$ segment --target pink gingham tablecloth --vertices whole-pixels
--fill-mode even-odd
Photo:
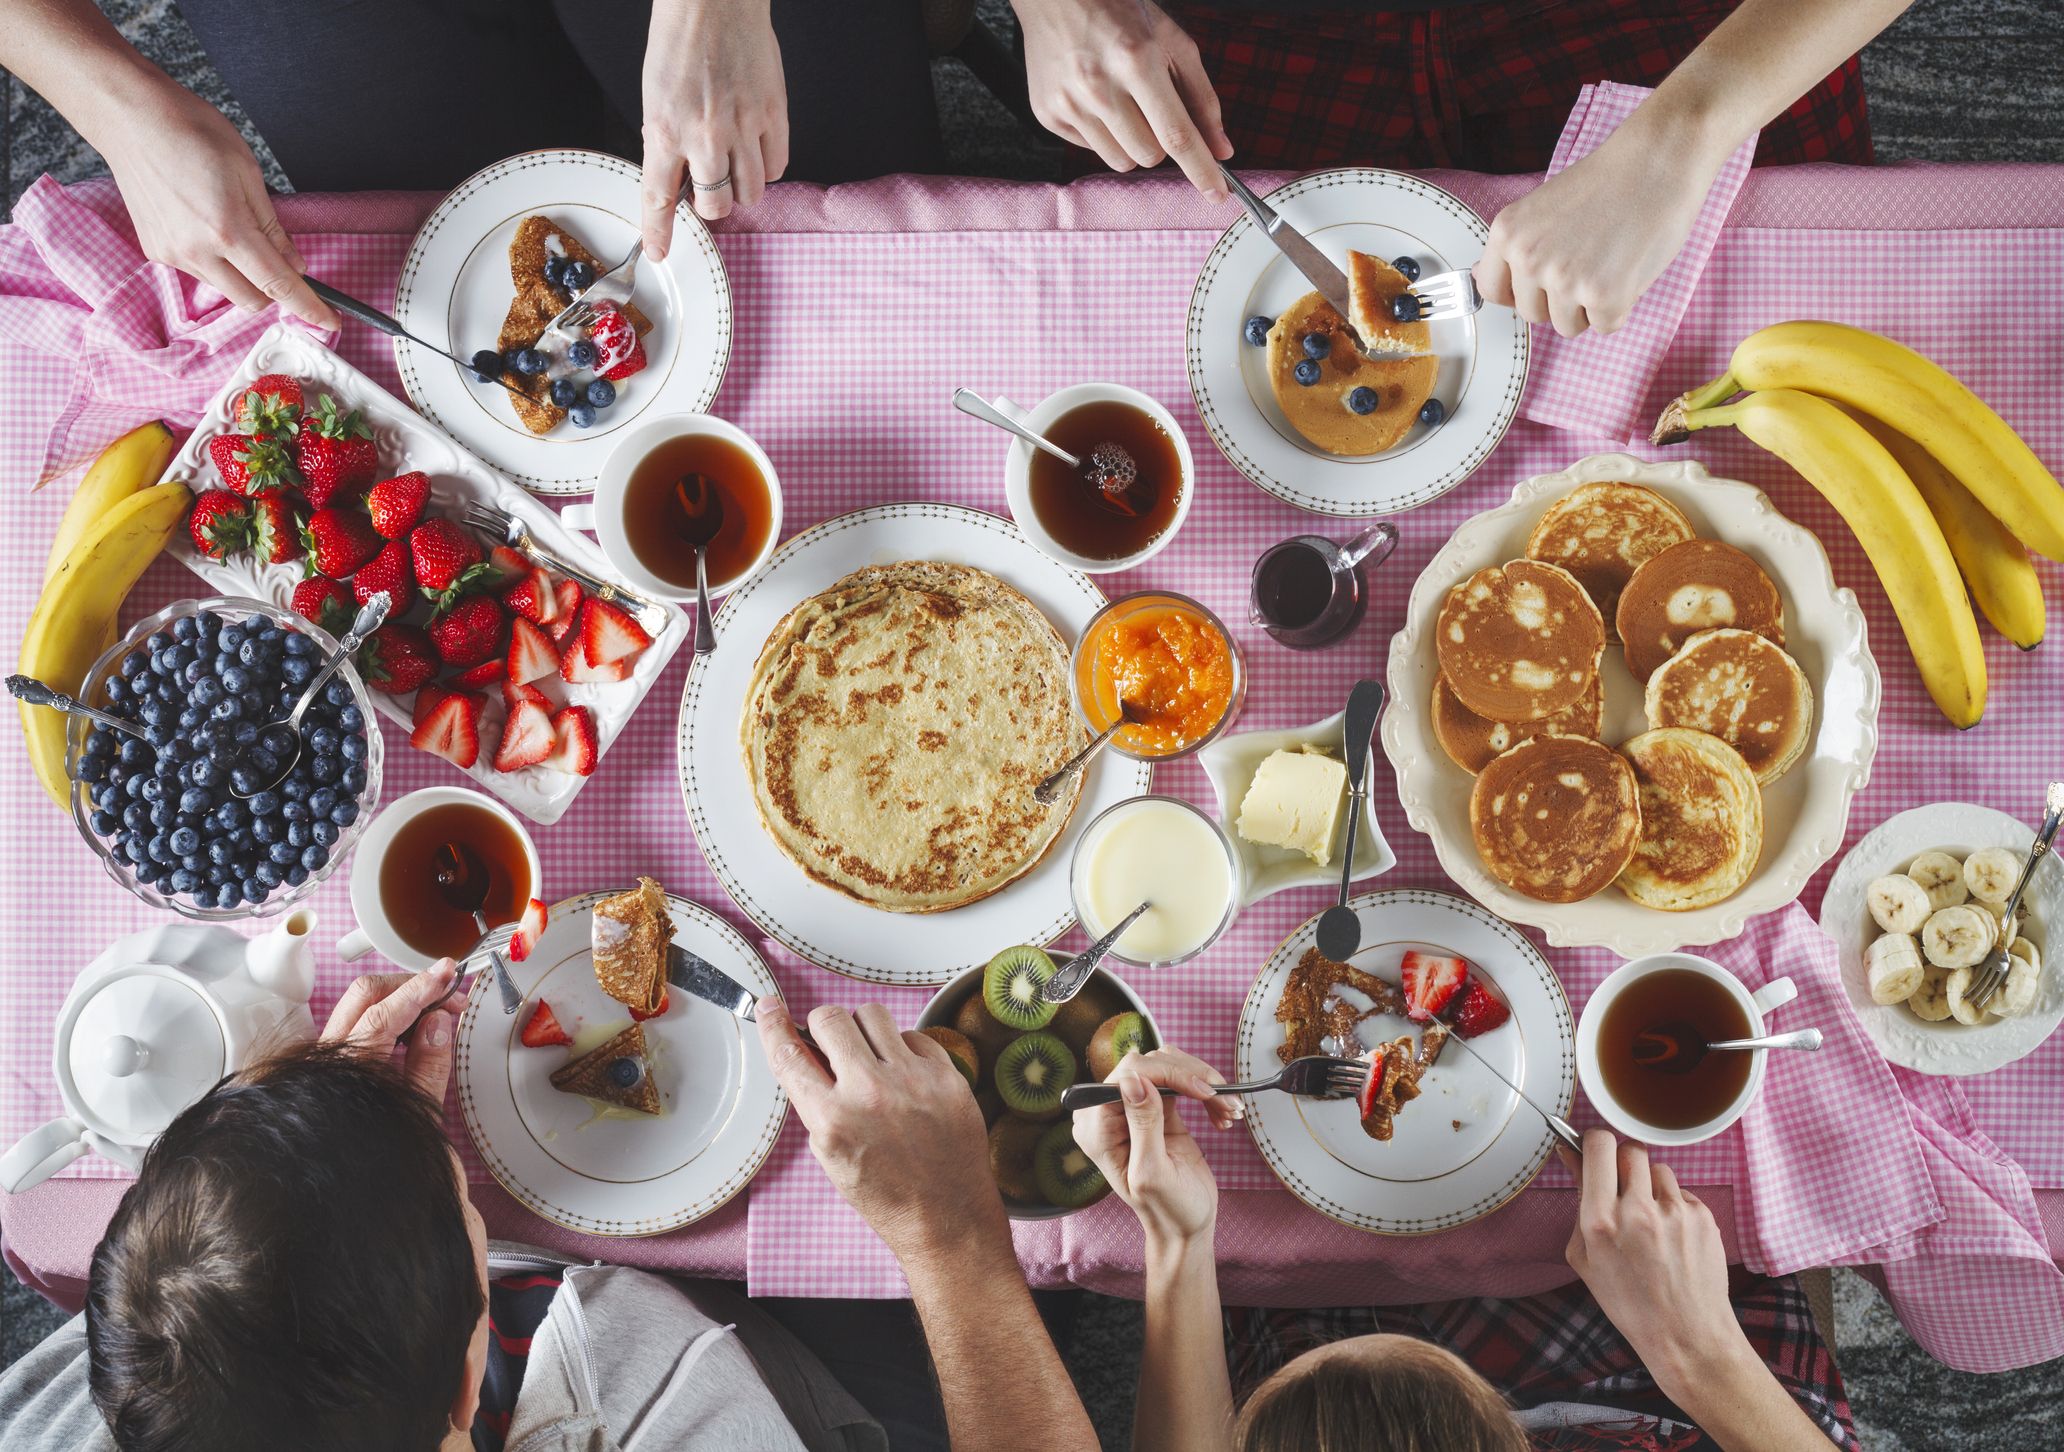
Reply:
[[[1001,441],[944,405],[952,386],[968,382],[1030,400],[1082,377],[1114,378],[1155,394],[1202,440],[1184,380],[1181,333],[1192,278],[1226,218],[1170,180],[1096,180],[1068,188],[896,179],[843,188],[784,187],[719,237],[736,302],[739,342],[716,409],[764,441],[789,490],[791,528],[861,505],[918,497],[1000,509]],[[2064,1301],[2033,1191],[2064,1186],[2064,1130],[2043,1107],[2064,1056],[2059,1044],[1971,1085],[1893,1075],[1868,1055],[1840,1006],[1826,946],[1797,908],[1768,916],[1720,954],[1748,980],[1787,971],[1833,1039],[1828,1052],[1775,1065],[1768,1093],[1740,1129],[1670,1159],[1724,1217],[1734,1257],[1766,1270],[1834,1261],[1877,1262],[1901,1312],[1936,1354],[1973,1369],[2016,1365],[2064,1353]],[[1720,370],[1735,338],[1768,320],[1823,315],[1893,332],[1957,369],[2052,461],[2064,460],[2064,419],[2044,401],[2060,366],[2055,309],[2030,307],[2064,259],[2064,197],[2046,169],[1998,167],[1861,173],[1818,167],[1750,176],[1650,380],[1642,409]],[[18,640],[64,491],[26,489],[145,415],[191,420],[257,324],[221,314],[219,299],[136,262],[110,189],[42,186],[0,236],[0,592],[0,637]],[[1276,1185],[1243,1134],[1207,1145],[1226,1193],[1219,1247],[1230,1299],[1283,1305],[1524,1291],[1561,1280],[1571,1195],[1559,1167],[1494,1217],[1440,1237],[1402,1241],[1360,1235],[1304,1209]],[[1907,805],[1953,797],[2026,812],[2028,786],[2064,753],[2055,658],[1990,645],[1994,706],[1976,733],[1956,736],[1925,701],[1878,587],[1843,525],[1785,466],[1730,436],[1702,435],[1694,452],[1719,473],[1752,480],[1827,542],[1838,578],[1865,602],[1887,684],[1878,770],[1851,817],[1849,839]],[[18,746],[0,752],[0,1141],[60,1111],[48,1068],[52,1019],[71,977],[112,935],[148,921],[144,908],[93,872],[86,849],[34,786]],[[503,1231],[646,1264],[739,1276],[760,1293],[893,1295],[901,1284],[877,1241],[836,1202],[792,1121],[740,1212],[650,1242],[579,1241],[526,1218],[482,1186]],[[1514,482],[1619,441],[1521,420],[1475,479],[1402,520],[1398,555],[1376,575],[1367,625],[1334,651],[1298,656],[1237,625],[1252,675],[1243,729],[1301,723],[1332,712],[1353,678],[1377,674],[1415,573],[1461,519],[1504,500]],[[563,822],[538,838],[553,895],[621,882],[641,870],[741,921],[701,863],[679,805],[671,700],[686,662],[676,665]],[[1254,489],[1204,448],[1193,521],[1169,551],[1111,588],[1182,587],[1237,621],[1248,568],[1263,545],[1316,523]],[[1172,1039],[1226,1064],[1239,1005],[1261,959],[1325,897],[1308,889],[1259,904],[1199,963],[1134,979]],[[427,199],[292,199],[283,210],[317,274],[381,305]],[[1036,1280],[1136,1289],[1140,1258],[1130,1214],[1110,1200],[1074,1218],[1021,1228],[1020,1249]],[[99,1215],[55,1216],[0,1202],[13,1258],[52,1286],[82,1267],[115,1167],[89,1160],[41,1194],[91,1196]],[[761,944],[796,1007],[881,998],[907,1023],[927,996],[838,979]],[[1380,783],[1375,810],[1400,860],[1380,886],[1447,884]],[[1600,951],[1549,952],[1577,1005],[1616,961]],[[1436,175],[1487,215],[1526,187],[1525,179]],[[386,342],[353,325],[338,343],[347,358],[392,386]],[[390,792],[445,779],[445,767],[394,742]],[[154,567],[131,604],[137,614],[193,591],[183,570]],[[2002,285],[1985,297],[1954,289],[1945,259],[1981,256]],[[349,920],[341,877],[313,899],[328,938]],[[1157,784],[1208,804],[1202,772],[1179,762]],[[350,975],[325,951],[319,999],[331,1000]],[[132,336],[151,365],[142,379],[110,336]],[[113,295],[129,300],[119,326],[92,303]],[[1973,1283],[2011,1298],[1973,1301]]]

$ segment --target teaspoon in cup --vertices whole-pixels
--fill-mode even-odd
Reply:
[[[482,909],[490,883],[490,873],[475,851],[467,843],[445,842],[435,853],[435,880],[444,899],[453,909],[470,915],[483,940],[491,930]],[[489,949],[489,956],[505,1014],[514,1014],[521,1005],[522,999],[498,950]]]

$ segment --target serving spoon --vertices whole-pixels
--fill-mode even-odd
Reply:
[[[688,472],[678,478],[673,489],[679,510],[673,521],[676,535],[695,549],[697,604],[694,650],[695,655],[709,654],[716,645],[706,581],[706,558],[708,548],[720,531],[725,518],[722,494],[708,477],[698,472]]]
[[[385,619],[393,601],[386,591],[371,592],[331,655],[325,660],[284,719],[266,723],[252,743],[239,751],[230,771],[230,794],[244,800],[276,786],[289,775],[306,748],[301,726],[308,709],[330,678]],[[279,764],[276,770],[244,776],[249,788],[237,786],[239,766],[249,767],[252,749],[262,746]]]
[[[461,842],[447,841],[438,848],[434,856],[434,876],[441,895],[452,909],[470,914],[483,941],[491,930],[482,909],[490,884],[490,874],[485,864],[469,845]],[[490,948],[489,956],[505,1014],[514,1014],[521,1005],[522,998],[499,951]]]
[[[1357,913],[1347,905],[1352,883],[1360,817],[1365,795],[1365,776],[1373,733],[1384,701],[1384,688],[1380,682],[1364,679],[1353,686],[1346,709],[1343,731],[1343,754],[1347,775],[1347,827],[1337,905],[1326,909],[1316,924],[1315,941],[1322,956],[1336,963],[1345,963],[1359,947],[1362,929]]]
[[[1813,1051],[1821,1048],[1823,1040],[1821,1029],[1809,1027],[1782,1033],[1709,1042],[1690,1023],[1674,1021],[1635,1034],[1631,1048],[1635,1065],[1671,1074],[1689,1073],[1699,1065],[1709,1052],[1772,1049]]]

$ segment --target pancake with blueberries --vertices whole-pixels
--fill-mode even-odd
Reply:
[[[1279,316],[1267,335],[1267,365],[1272,391],[1285,418],[1302,437],[1326,453],[1343,456],[1377,455],[1394,448],[1410,429],[1432,393],[1439,361],[1430,355],[1364,357],[1359,351],[1344,318],[1316,292],[1306,294]]]

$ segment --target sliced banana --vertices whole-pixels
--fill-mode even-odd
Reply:
[[[1923,952],[1930,963],[1945,970],[1975,965],[1990,952],[1997,929],[1992,918],[1979,907],[1963,904],[1937,910],[1924,925],[1921,936]]]
[[[1919,946],[1911,935],[1901,933],[1888,933],[1872,941],[1866,951],[1868,985],[1873,1002],[1888,1006],[1910,998],[1922,987],[1926,969]]]
[[[2021,870],[2021,859],[2008,850],[1996,847],[1983,849],[1971,855],[1963,864],[1963,875],[1970,897],[1986,904],[2004,904],[2011,895]]]
[[[2005,912],[2005,902],[1990,902],[1974,899],[1965,906],[1972,906],[1987,914],[1993,920],[1995,931],[1994,948],[2010,946],[2017,939],[2020,926],[2020,917],[2018,913],[2010,916]]]
[[[1866,904],[1873,918],[1884,933],[1910,935],[1920,931],[1933,908],[1928,892],[1912,878],[1903,874],[1889,874],[1871,882],[1866,891]]]
[[[1935,911],[1965,903],[1969,894],[1961,860],[1949,853],[1940,850],[1921,853],[1908,867],[1906,874],[1926,892],[1930,900],[1931,909]]]
[[[1909,1009],[1923,1021],[1937,1022],[1949,1019],[1951,1011],[1946,992],[1947,971],[1937,968],[1930,968],[1925,973],[1922,985],[1907,1001]]]
[[[2039,968],[2035,963],[2015,956],[2006,981],[1987,1006],[1989,1013],[1997,1017],[2013,1017],[2025,1014],[2033,1007],[2039,982]]]
[[[1949,971],[1944,980],[1944,995],[1952,1018],[1963,1024],[1975,1026],[1982,1022],[1986,1012],[1966,997],[1974,975],[1972,968],[1965,967]]]
[[[2040,970],[2042,960],[2040,951],[2032,941],[2024,937],[2017,937],[2007,945],[2009,954],[2024,961],[2032,968]]]

